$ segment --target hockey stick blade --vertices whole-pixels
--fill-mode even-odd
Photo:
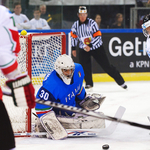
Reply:
[[[107,116],[107,115],[98,114],[93,111],[89,111],[81,108],[70,106],[62,104],[49,101],[47,101],[36,99],[36,103],[43,104],[49,106],[50,106],[61,109],[70,111],[83,114],[91,116],[102,119],[104,119],[112,121],[118,122],[129,125],[136,127],[137,127],[150,130],[150,126],[148,125],[146,125],[138,123],[125,120],[116,118],[116,117]],[[10,94],[7,94],[7,93],[3,91],[3,94],[9,96],[11,96],[11,92]]]
[[[141,128],[145,129],[149,129],[150,131],[150,126],[148,125],[146,125],[134,122],[128,121],[114,117],[109,116],[101,114],[97,114],[97,113],[93,111],[89,111],[81,108],[70,106],[62,104],[49,101],[47,101],[36,99],[36,103],[43,104],[49,106],[50,106],[61,109],[70,111],[83,114],[91,116],[102,119],[104,119],[112,121],[119,122],[125,124],[131,125],[132,126]]]
[[[120,123],[118,122],[111,121],[110,125],[106,128],[100,131],[99,134],[101,136],[106,136],[110,135],[114,132],[117,127],[117,125]],[[121,119],[124,114],[124,113],[126,109],[127,108],[123,108],[125,107],[120,106],[117,111],[114,117],[120,119]]]

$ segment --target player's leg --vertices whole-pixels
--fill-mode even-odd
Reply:
[[[13,148],[15,148],[15,144],[14,135],[11,125],[6,109],[2,101],[2,96],[0,99],[0,121],[1,119],[0,128],[0,149],[5,150],[9,150]],[[0,89],[0,95],[2,95],[1,88]]]
[[[66,136],[68,136],[66,131],[59,121],[58,120],[54,112],[55,111],[51,111],[49,112],[44,115],[40,117],[40,121],[42,125],[47,132],[48,133],[48,137],[49,137],[55,140],[58,140],[63,139],[68,137]]]
[[[53,139],[62,139],[67,137],[67,135],[65,129],[91,129],[105,128],[105,121],[104,119],[100,119],[93,117],[77,113],[75,113],[71,116],[67,115],[59,115],[55,116],[53,111],[49,111],[51,112],[44,114],[46,115],[41,116],[39,120],[38,118],[36,123],[35,130],[37,132],[43,132],[46,130],[48,134],[48,137],[50,137]],[[42,135],[38,137],[46,137]]]
[[[84,80],[85,78],[86,86],[86,88],[88,84],[90,86],[93,87],[92,72],[91,56],[90,52],[87,52],[82,49],[79,49],[79,61],[83,68],[85,75]]]
[[[106,54],[105,50],[103,46],[100,47],[100,48],[92,52],[92,55],[97,62],[107,74],[111,76],[116,82],[118,85],[123,86],[125,82],[119,71],[112,65],[110,63]]]
[[[63,127],[57,119],[55,114],[53,110],[52,112],[52,107],[47,106],[42,104],[36,104],[35,108],[38,118],[36,119],[35,130],[36,132],[40,132],[47,131],[48,135],[47,137],[49,138],[50,137],[53,139],[57,140],[59,139],[63,139],[67,137],[67,133]],[[44,137],[46,136],[42,136],[40,137]]]
[[[58,120],[54,112],[55,111],[51,111],[47,113],[46,113],[42,116],[39,118],[38,117],[35,125],[35,131],[38,132],[42,132],[46,131],[47,133],[47,138],[51,138],[55,140],[58,140],[63,139],[67,137],[67,133],[63,126],[61,124]],[[43,136],[44,135],[38,137],[43,137],[41,138],[45,137],[45,135]]]
[[[35,108],[37,114],[39,118],[36,119],[35,130],[37,132],[43,132],[46,130],[48,134],[48,136],[54,139],[59,139],[66,138],[67,136],[65,129],[84,129],[99,128],[103,128],[105,127],[105,123],[104,119],[99,119],[85,115],[79,114],[80,113],[75,113],[53,108],[53,109],[57,115],[55,117],[54,111],[51,111],[51,107],[43,105],[44,104],[37,104]],[[83,105],[81,106],[78,102],[76,106],[77,107],[81,108],[83,106],[89,109],[98,109],[105,99],[106,98],[99,94],[92,94],[87,100],[82,103]],[[38,137],[46,137],[42,135]]]

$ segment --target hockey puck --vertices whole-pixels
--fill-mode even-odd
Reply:
[[[106,144],[101,147],[105,150],[109,149],[109,145],[107,144]]]

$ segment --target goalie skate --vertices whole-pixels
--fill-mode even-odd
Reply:
[[[50,111],[50,112],[46,114],[41,117],[40,116],[40,121],[42,125],[47,132],[48,133],[48,137],[47,138],[51,137],[51,138],[55,140],[59,140],[62,139],[67,138],[67,133],[66,131],[57,119],[54,112],[52,111]]]

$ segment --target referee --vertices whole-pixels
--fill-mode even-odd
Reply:
[[[89,18],[87,18],[88,14],[87,15],[87,10],[85,6],[79,6],[78,13],[79,20],[78,20],[72,25],[71,32],[71,37],[72,53],[75,58],[76,56],[76,47],[79,39],[79,61],[80,63],[83,67],[85,74],[85,80],[86,84],[85,88],[88,89],[93,87],[92,72],[91,56],[93,56],[93,57],[106,73],[114,79],[118,85],[125,89],[127,89],[127,85],[126,85],[124,80],[122,76],[121,76],[119,72],[114,66],[110,64],[104,49],[102,40],[101,36],[101,32],[99,30],[97,23],[93,20]]]

